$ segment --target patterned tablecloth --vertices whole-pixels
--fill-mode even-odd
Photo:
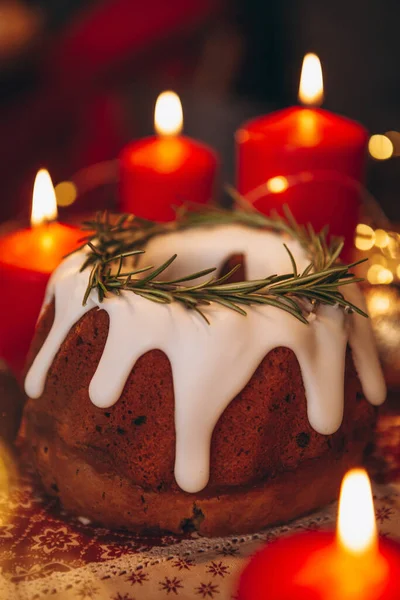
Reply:
[[[7,490],[5,473],[10,467],[0,463],[0,600],[22,599],[107,600],[157,600],[166,598],[223,600],[234,598],[237,578],[248,556],[262,543],[273,543],[279,536],[298,530],[313,529],[331,526],[335,519],[336,505],[288,525],[263,531],[254,535],[211,539],[191,537],[183,540],[168,536],[160,538],[139,538],[125,532],[113,532],[100,528],[94,528],[83,519],[72,520],[60,512],[52,501],[42,496],[31,475],[25,472],[18,476],[17,483]],[[376,515],[382,535],[400,538],[400,416],[388,415],[381,418],[377,429],[379,452],[372,457],[371,468],[377,482],[374,487]]]

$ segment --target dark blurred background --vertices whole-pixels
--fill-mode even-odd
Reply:
[[[28,216],[34,175],[39,166],[46,166],[57,183],[88,165],[113,158],[129,139],[151,133],[155,98],[162,89],[171,88],[181,94],[185,118],[185,133],[208,142],[222,154],[224,180],[234,181],[234,152],[233,133],[240,123],[251,116],[295,103],[302,59],[305,52],[314,51],[320,56],[323,67],[326,99],[324,107],[359,120],[373,133],[400,129],[400,78],[398,42],[400,2],[393,0],[246,0],[0,0],[0,220]],[[377,163],[370,160],[367,183],[390,218],[399,219],[398,193],[400,178],[398,159]],[[83,198],[76,203],[74,209],[88,209],[92,200]]]

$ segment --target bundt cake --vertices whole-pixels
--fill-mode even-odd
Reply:
[[[347,469],[360,463],[372,433],[376,408],[385,399],[385,387],[368,319],[339,307],[318,303],[307,314],[307,325],[279,307],[268,305],[245,306],[247,317],[216,302],[202,308],[210,325],[194,310],[189,310],[181,302],[159,303],[127,291],[106,296],[101,303],[93,289],[85,305],[81,303],[88,285],[89,270],[79,271],[85,258],[85,248],[67,258],[52,275],[30,354],[25,386],[29,399],[26,405],[24,431],[36,467],[48,493],[58,496],[66,510],[111,527],[126,528],[139,532],[199,532],[205,535],[251,532],[273,523],[287,521],[336,499],[341,479]],[[310,261],[296,239],[285,239],[290,252],[286,251],[281,234],[236,224],[191,228],[151,238],[138,265],[159,264],[175,253],[179,256],[161,276],[168,281],[215,265],[219,273],[232,256],[242,256],[247,279],[258,280],[272,273],[291,273],[291,253],[301,271]],[[361,292],[353,283],[342,288],[348,301],[365,309]]]

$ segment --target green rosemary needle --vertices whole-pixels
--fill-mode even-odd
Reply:
[[[342,286],[360,281],[349,269],[360,263],[344,265],[337,262],[344,243],[338,238],[328,239],[326,230],[316,233],[311,226],[300,226],[287,208],[284,217],[277,215],[268,217],[253,210],[239,210],[232,212],[214,208],[195,212],[181,209],[176,221],[164,224],[156,223],[128,215],[123,215],[112,219],[108,213],[97,213],[95,220],[84,222],[83,229],[92,232],[83,238],[80,249],[87,248],[87,254],[80,270],[91,269],[83,302],[85,305],[93,289],[97,291],[100,302],[109,294],[120,294],[124,291],[133,293],[154,302],[165,304],[178,301],[188,309],[195,310],[208,322],[204,307],[216,303],[245,316],[247,306],[269,305],[285,311],[307,325],[307,314],[313,310],[316,304],[337,305],[348,311],[367,316],[363,311],[346,300],[340,290]],[[136,260],[139,254],[144,254],[147,242],[155,236],[188,228],[219,225],[224,224],[241,224],[251,227],[277,231],[297,240],[309,256],[310,264],[300,273],[293,255],[285,243],[293,272],[279,275],[275,274],[259,280],[230,282],[239,265],[223,276],[215,277],[216,268],[211,268],[169,281],[162,281],[159,277],[176,259],[176,254],[157,267],[137,268]],[[123,267],[129,257],[134,266],[130,271]],[[200,279],[199,284],[187,285]]]

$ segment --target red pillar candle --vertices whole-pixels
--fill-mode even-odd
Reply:
[[[217,166],[216,154],[208,147],[190,138],[179,135],[183,124],[182,109],[178,96],[171,92],[164,92],[157,100],[155,112],[155,127],[159,135],[132,142],[123,149],[120,156],[120,208],[122,212],[133,213],[141,217],[157,221],[169,221],[175,219],[175,210],[184,203],[204,204],[210,201],[213,196]]]
[[[55,222],[46,222],[47,219],[54,219],[57,213],[55,196],[50,177],[47,171],[39,171],[35,183],[32,213],[32,227],[11,232],[0,238],[0,279],[1,283],[0,310],[2,317],[0,324],[0,357],[4,359],[18,375],[23,367],[43,300],[46,287],[51,272],[58,266],[64,255],[76,247],[82,232],[78,229]]]
[[[255,555],[242,573],[239,584],[238,600],[397,600],[400,596],[400,546],[394,542],[377,538],[372,495],[368,477],[364,470],[356,469],[346,475],[342,485],[337,533],[317,531],[313,532],[305,532],[279,540],[266,547]]]
[[[368,133],[362,126],[355,122],[324,110],[311,107],[322,101],[323,92],[322,75],[319,59],[314,55],[308,55],[304,58],[299,94],[300,100],[307,106],[287,108],[255,119],[243,125],[236,133],[237,155],[237,190],[261,211],[268,214],[272,209],[280,211],[283,204],[287,204],[299,223],[310,222],[317,231],[329,223],[331,234],[344,236],[348,250],[352,244],[361,201],[360,184],[363,180]]]

